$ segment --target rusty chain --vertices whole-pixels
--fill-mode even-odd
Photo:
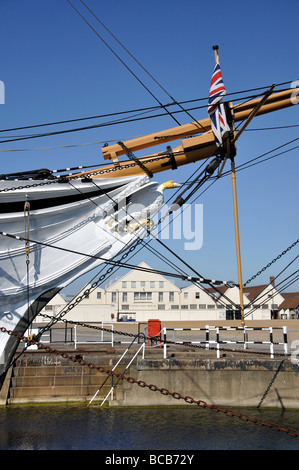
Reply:
[[[175,399],[181,399],[190,404],[195,404],[203,408],[211,409],[211,411],[224,413],[227,416],[239,418],[241,421],[250,422],[261,427],[266,427],[273,430],[283,432],[292,437],[299,437],[299,431],[293,428],[286,428],[276,423],[267,423],[258,418],[253,418],[243,413],[236,413],[234,410],[226,409],[214,404],[209,404],[202,400],[197,400],[190,396],[185,396],[177,392],[171,392],[165,388],[160,388],[153,384],[148,384],[144,381],[136,379],[132,377],[117,373],[112,370],[108,370],[101,366],[98,366],[83,359],[60,351],[47,346],[40,342],[37,342],[32,339],[18,334],[6,329],[5,327],[1,327],[0,331],[16,337],[20,340],[32,345],[32,344],[36,345],[38,349],[42,349],[52,354],[58,355],[62,357],[90,368],[95,369],[110,376],[114,376],[120,380],[125,380],[131,384],[135,384],[143,388],[147,388],[152,391],[156,392],[157,391],[166,396],[170,396]]]

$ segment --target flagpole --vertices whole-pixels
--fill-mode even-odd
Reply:
[[[240,242],[239,231],[238,215],[237,200],[236,177],[235,172],[235,167],[234,156],[231,159],[231,169],[232,183],[233,195],[234,217],[235,231],[236,245],[237,263],[238,273],[239,295],[240,299],[241,321],[241,326],[243,327],[245,326],[244,315],[243,286],[242,276]]]
[[[243,327],[245,326],[244,313],[243,287],[242,275],[241,258],[240,242],[239,231],[238,210],[237,203],[237,196],[236,181],[235,168],[234,155],[231,158],[231,172],[232,182],[233,198],[234,216],[235,234],[236,244],[237,266],[238,274],[239,296],[240,300],[241,320],[241,326]],[[218,45],[214,45],[213,48],[215,56],[215,64],[218,60],[218,49],[219,49]]]
[[[219,47],[218,45],[214,45],[213,48],[215,56],[215,63],[217,62],[218,56],[218,51]]]

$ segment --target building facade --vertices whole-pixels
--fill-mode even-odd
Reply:
[[[95,288],[79,303],[66,314],[63,318],[81,322],[116,322],[127,321],[146,322],[150,319],[158,319],[162,321],[199,321],[236,320],[241,319],[239,291],[237,286],[233,287],[221,286],[207,289],[193,284],[180,288],[158,273],[145,271],[151,267],[143,262],[138,265],[143,270],[132,270],[106,288]],[[281,318],[297,318],[299,303],[299,294],[292,294],[292,308],[290,308],[291,302],[286,302],[287,294],[281,294],[276,291],[273,278],[270,278],[269,284],[249,287],[245,287],[243,292],[244,314],[246,320],[263,320]],[[49,316],[56,316],[67,306],[68,301],[59,294],[48,303],[41,313],[45,313]],[[40,314],[36,321],[47,321]]]

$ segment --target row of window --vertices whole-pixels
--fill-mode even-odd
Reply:
[[[172,309],[170,310],[178,310],[179,308],[183,309],[187,309],[194,310],[198,308],[199,309],[213,309],[217,307],[214,305],[203,305],[205,304],[199,305],[195,304],[185,305],[181,305],[181,307],[177,304],[172,304],[170,308]],[[128,310],[130,309],[130,305],[128,304],[122,304],[121,306],[121,310]],[[165,310],[166,308],[165,304],[158,304],[157,309],[160,310]],[[220,306],[220,308],[223,308],[223,306]]]
[[[143,300],[151,301],[152,299],[152,292],[134,292],[134,301]],[[167,295],[165,292],[158,292],[158,300],[159,302],[163,302],[164,298],[164,294]],[[114,303],[117,301],[117,292],[112,292],[111,295],[111,302]],[[121,294],[123,302],[127,302],[128,294],[127,292],[122,292],[118,293]],[[169,300],[170,302],[174,301],[174,292],[168,292]],[[97,292],[97,299],[100,300],[102,295],[102,293],[101,292]],[[195,299],[199,299],[200,297],[200,292],[196,292],[195,295]],[[184,293],[184,299],[188,298],[188,293]],[[163,281],[160,281],[159,284],[163,284]],[[137,282],[133,281],[130,283],[136,283]],[[140,283],[144,282],[146,281],[140,281],[142,282]],[[158,287],[162,287],[164,286],[160,286]],[[123,282],[127,283],[126,281]]]
[[[147,283],[147,286],[148,284],[150,288],[156,288],[154,287],[164,288],[164,281],[122,281],[122,288],[128,288],[129,286],[132,288],[137,288],[137,285],[142,288],[145,288]]]
[[[215,309],[215,308],[219,309],[223,309],[226,307],[223,305],[219,305],[207,304],[209,305],[203,304],[198,305],[196,304],[192,304],[188,305],[186,304],[182,304],[181,307],[177,304],[172,304],[170,307],[171,310],[178,310],[180,307],[183,311],[188,309],[192,310],[201,309],[199,310],[208,309]],[[121,310],[128,310],[130,309],[130,305],[128,304],[122,304],[121,306]],[[165,310],[166,308],[165,304],[158,304],[157,309],[160,310]],[[269,305],[262,305],[261,308],[263,309],[267,309]]]
[[[152,292],[134,292],[134,301],[152,301]],[[121,300],[123,302],[127,302],[128,300],[128,292],[112,292],[111,295],[111,301],[112,303],[116,303],[116,301],[120,299],[117,299],[117,294],[121,295]],[[166,294],[166,293],[162,292],[158,292],[158,301],[162,303]],[[168,298],[170,302],[174,301],[174,292],[169,292],[168,294]]]

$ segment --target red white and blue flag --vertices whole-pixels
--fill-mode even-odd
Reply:
[[[227,122],[225,110],[222,101],[222,97],[226,94],[226,90],[223,81],[220,67],[219,62],[217,58],[212,77],[211,81],[209,97],[208,106],[208,111],[211,123],[211,127],[213,132],[215,136],[216,144],[221,147],[223,140],[223,135],[230,130]]]

